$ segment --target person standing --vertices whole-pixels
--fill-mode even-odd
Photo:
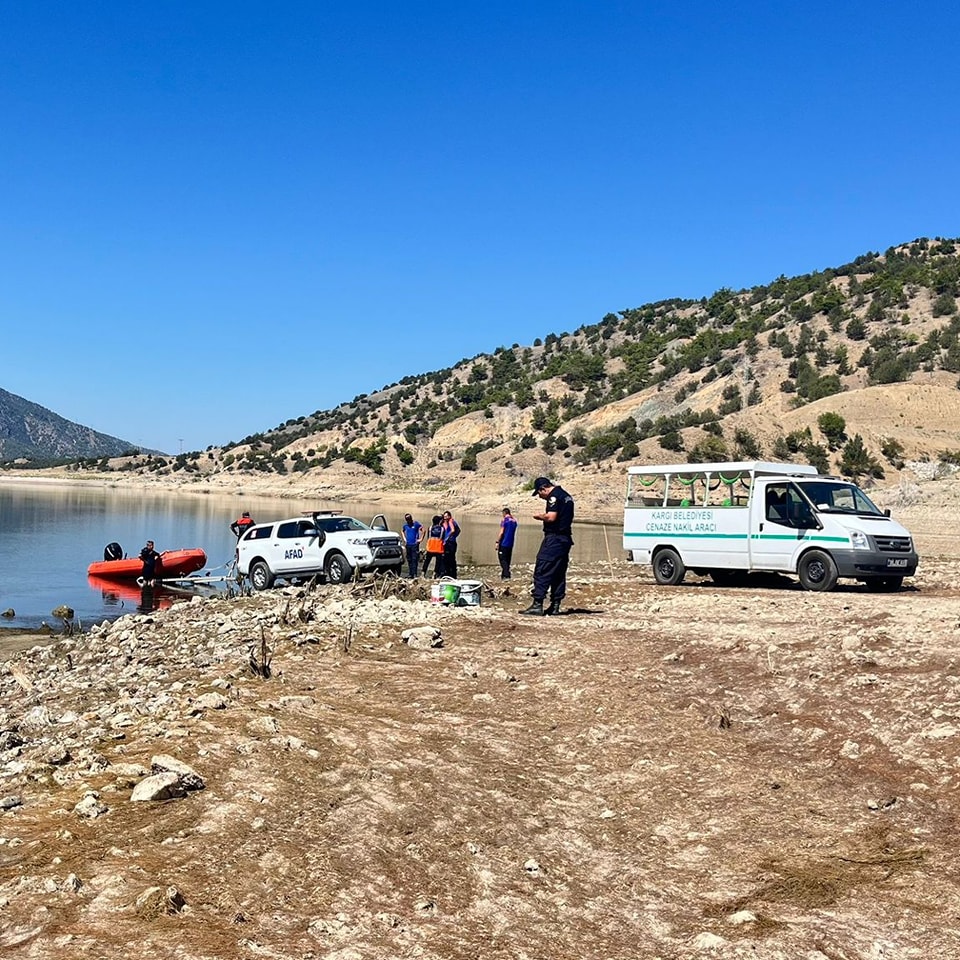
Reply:
[[[443,547],[443,576],[456,579],[458,571],[457,558],[458,539],[460,532],[460,527],[449,511],[445,511],[443,515],[443,533],[442,537]]]
[[[236,536],[238,540],[251,526],[255,525],[255,521],[251,517],[249,511],[244,511],[240,517],[230,525],[230,529]]]
[[[162,570],[162,563],[160,554],[154,549],[154,541],[148,539],[145,546],[141,551],[139,557],[142,563],[142,578],[146,585],[153,586],[156,580],[160,579]]]
[[[443,546],[442,537],[443,533],[442,516],[436,514],[432,519],[426,538],[425,555],[422,574],[427,578],[431,560],[434,560],[434,577],[442,577],[443,559]]]
[[[402,528],[408,565],[409,578],[417,578],[418,568],[420,547],[425,533],[423,526],[420,522],[413,519],[412,515],[408,513],[404,518],[404,524]]]
[[[570,494],[547,478],[539,476],[534,482],[533,495],[547,501],[543,513],[534,514],[534,519],[542,521],[544,537],[536,558],[533,581],[531,605],[520,613],[539,616],[559,614],[561,602],[565,595],[566,587],[566,577],[572,540],[572,524],[574,517],[574,502]],[[550,607],[544,611],[544,601],[549,593]]]
[[[517,526],[517,520],[512,516],[510,508],[503,508],[499,534],[496,542],[498,559],[501,569],[501,580],[511,579],[511,561]]]

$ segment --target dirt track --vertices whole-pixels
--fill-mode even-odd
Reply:
[[[480,609],[445,611],[424,602],[366,601],[364,611],[338,615],[336,593],[293,599],[277,593],[215,604],[140,623],[128,643],[143,687],[123,679],[67,689],[43,679],[66,651],[18,660],[21,677],[0,676],[7,725],[38,704],[103,720],[105,730],[94,751],[75,743],[66,761],[39,735],[0,757],[24,802],[0,817],[0,943],[15,957],[127,957],[133,942],[140,957],[594,957],[906,958],[960,956],[957,793],[960,698],[955,674],[960,618],[956,560],[927,560],[911,591],[880,596],[852,586],[823,596],[790,586],[720,590],[704,582],[663,589],[633,569],[594,576],[573,569],[568,614],[547,620],[519,617],[517,596],[488,597]],[[162,803],[129,803],[132,780],[117,763],[149,763],[157,753],[174,754],[205,776],[207,789]],[[265,681],[246,669],[253,622],[272,624],[273,676]],[[135,900],[152,886],[177,888],[186,904],[179,912],[145,914]],[[441,627],[443,647],[420,650],[399,642],[403,626],[426,622]],[[110,812],[90,821],[72,811],[87,789],[97,789]],[[97,655],[81,637],[69,659],[81,676]],[[226,696],[226,710],[197,710],[197,697],[215,689]],[[199,638],[215,636],[223,656],[197,654]],[[121,724],[105,703],[133,717]]]

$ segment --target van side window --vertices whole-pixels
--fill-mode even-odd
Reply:
[[[278,538],[296,538],[299,534],[299,523],[296,521],[288,521],[279,525],[278,530]]]
[[[266,539],[272,535],[273,527],[272,525],[253,527],[250,532],[243,538],[247,540]]]
[[[769,485],[766,490],[765,499],[765,516],[768,521],[784,524],[788,521],[787,504],[787,487],[782,485]]]

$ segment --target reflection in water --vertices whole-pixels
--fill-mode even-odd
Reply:
[[[124,612],[132,612],[131,608],[142,613],[148,613],[157,610],[170,608],[178,595],[161,587],[140,586],[136,581],[120,582],[90,575],[87,580],[91,588],[100,591],[105,606]]]

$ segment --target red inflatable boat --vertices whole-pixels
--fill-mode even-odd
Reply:
[[[162,552],[154,575],[156,579],[177,579],[202,569],[206,563],[206,553],[199,548],[166,551]],[[88,568],[88,575],[117,580],[135,580],[142,575],[143,565],[138,556],[122,559],[112,559],[92,562]]]

